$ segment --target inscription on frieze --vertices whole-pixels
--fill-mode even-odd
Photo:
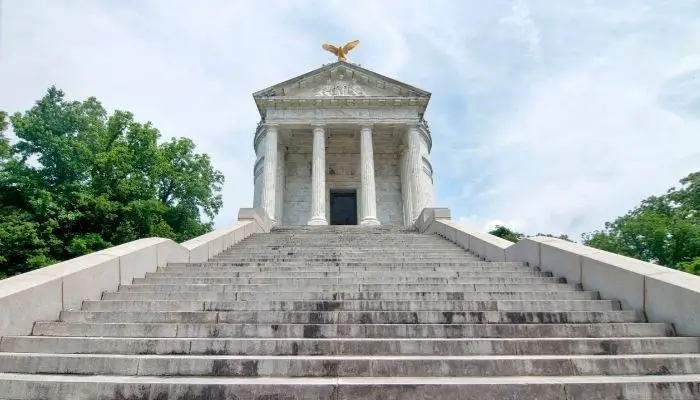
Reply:
[[[368,109],[352,108],[304,109],[272,109],[267,111],[267,117],[268,121],[273,120],[279,121],[290,120],[321,120],[344,119],[375,119],[373,120],[392,119],[417,118],[417,109],[410,107],[404,108],[394,108]]]

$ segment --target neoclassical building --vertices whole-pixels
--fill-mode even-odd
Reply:
[[[423,117],[430,98],[430,93],[344,61],[339,61],[252,94],[262,118],[255,132],[254,143],[256,162],[254,168],[254,206],[263,208],[277,225],[291,226],[336,224],[341,225],[411,225],[422,209],[433,205],[433,171],[430,160],[432,141],[428,125]]]

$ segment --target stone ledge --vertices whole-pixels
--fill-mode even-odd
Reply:
[[[673,323],[679,335],[700,335],[700,311],[697,307],[700,302],[700,277],[666,267],[551,237],[532,237],[514,243],[450,220],[448,208],[425,208],[414,225],[422,233],[440,235],[488,261],[509,261],[524,262],[566,278],[569,283],[581,284],[585,290],[599,291],[602,298],[620,300],[623,309],[643,311],[650,322]]]
[[[0,337],[8,335],[26,335],[31,333],[34,322],[58,319],[59,312],[81,308],[83,300],[96,300],[101,298],[103,292],[116,290],[120,284],[130,284],[134,278],[141,278],[170,262],[195,262],[204,261],[254,233],[270,231],[271,223],[266,214],[259,209],[241,209],[238,222],[230,227],[219,229],[180,244],[165,238],[144,238],[82,256],[12,277],[0,281]]]

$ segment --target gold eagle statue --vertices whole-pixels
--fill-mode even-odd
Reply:
[[[345,44],[343,47],[339,46],[337,47],[333,45],[329,44],[322,44],[322,48],[332,53],[338,57],[338,61],[346,61],[346,54],[355,47],[359,44],[359,40],[355,40]]]

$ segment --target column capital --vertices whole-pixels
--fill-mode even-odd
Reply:
[[[374,123],[372,122],[362,122],[357,125],[359,125],[361,129],[373,129]]]
[[[274,123],[265,123],[264,126],[267,129],[278,129],[279,125],[280,124]]]
[[[313,134],[324,134],[326,129],[326,124],[324,123],[314,123],[316,124],[311,124]]]

